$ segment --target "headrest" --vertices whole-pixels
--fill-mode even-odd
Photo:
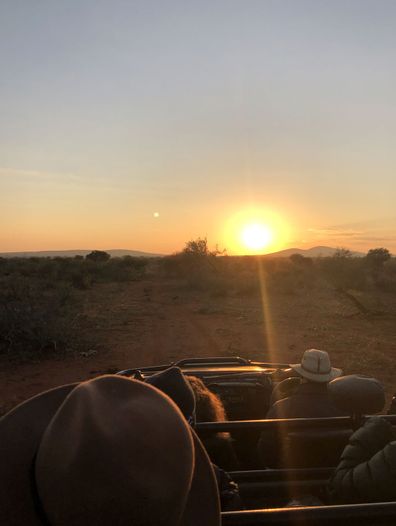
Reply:
[[[336,407],[345,412],[351,414],[373,414],[381,412],[385,404],[385,393],[382,384],[374,378],[361,375],[349,375],[337,378],[328,384],[328,390],[331,401]]]

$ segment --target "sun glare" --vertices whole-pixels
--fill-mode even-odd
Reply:
[[[241,239],[244,246],[250,250],[257,251],[263,250],[265,248],[269,245],[273,237],[273,235],[269,227],[266,225],[258,223],[246,225],[242,230],[241,235]]]
[[[289,229],[285,219],[281,218],[278,214],[267,208],[249,207],[230,216],[226,224],[224,232],[224,243],[230,254],[243,254],[250,255],[270,253],[281,249],[285,247],[289,240]]]

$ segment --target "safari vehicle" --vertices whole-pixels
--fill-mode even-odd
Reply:
[[[185,359],[165,365],[122,370],[119,375],[144,379],[171,366],[179,366],[184,374],[200,377],[207,387],[221,398],[230,419],[226,422],[197,422],[196,429],[204,443],[208,436],[222,432],[230,432],[241,468],[229,474],[238,485],[245,509],[241,511],[222,512],[222,525],[318,525],[388,525],[396,523],[396,502],[332,505],[328,500],[326,488],[338,459],[353,430],[358,428],[368,416],[363,415],[361,403],[357,411],[347,416],[327,418],[308,418],[268,420],[264,417],[273,402],[291,392],[299,381],[289,364],[253,361],[239,357],[216,357]],[[260,440],[273,451],[273,441],[281,439],[294,449],[295,465],[283,465],[273,458],[273,467],[262,466],[257,450],[257,444],[260,437],[268,437],[268,441]],[[321,466],[310,464],[309,451],[319,442],[329,452]],[[307,495],[318,498],[323,505],[306,506],[302,504]],[[396,415],[383,415],[391,424],[396,425]],[[369,413],[377,402],[368,400],[366,404]],[[291,507],[283,507],[294,500],[296,504]],[[278,454],[282,455],[284,451],[278,448]]]

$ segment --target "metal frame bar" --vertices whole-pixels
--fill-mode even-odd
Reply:
[[[315,480],[328,480],[331,476],[334,470],[333,468],[294,468],[290,469],[274,469],[234,471],[229,473],[231,477],[234,481],[239,483],[262,482],[286,481]]]
[[[290,430],[294,430],[318,428],[326,427],[327,428],[337,428],[352,429],[356,427],[356,420],[354,416],[341,416],[340,417],[310,418],[276,419],[250,420],[215,422],[201,422],[197,423],[195,428],[198,433],[210,433],[240,431],[260,430],[286,427]],[[375,415],[384,419],[393,425],[396,425],[396,415]],[[361,415],[361,423],[372,416],[373,415]]]
[[[383,525],[387,524],[392,525],[396,523],[396,502],[386,502],[384,503],[372,503],[294,508],[283,508],[245,511],[227,512],[222,512],[222,526],[261,526],[265,525],[290,526],[300,525],[309,526],[330,526],[357,525],[362,526]]]
[[[218,357],[194,358],[184,359],[166,364],[161,364],[156,366],[152,366],[129,368],[118,372],[115,374],[122,376],[129,376],[133,374],[137,371],[148,372],[158,372],[173,366],[183,367],[188,369],[190,367],[202,366],[202,373],[205,373],[205,367],[217,366],[238,367],[244,366],[261,367],[264,369],[268,368],[275,369],[289,369],[291,364],[279,363],[273,363],[256,361],[252,361],[242,357],[236,356],[234,357]]]

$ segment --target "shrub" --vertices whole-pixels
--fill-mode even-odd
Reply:
[[[366,256],[366,260],[369,265],[373,268],[379,268],[383,266],[385,262],[391,259],[391,255],[388,249],[384,248],[377,248],[369,250]]]
[[[148,260],[144,258],[135,258],[130,256],[126,256],[123,258],[113,258],[104,265],[102,269],[102,275],[101,277],[103,281],[116,282],[134,281],[140,279],[144,276],[148,262]]]
[[[356,290],[365,290],[368,285],[364,262],[363,258],[351,257],[348,253],[343,255],[337,252],[333,257],[324,258],[318,262],[319,267],[327,281],[335,288],[341,290],[355,289]]]
[[[188,241],[181,252],[162,258],[161,263],[162,270],[169,277],[177,277],[185,279],[191,288],[204,289],[209,287],[209,282],[213,283],[214,278],[220,279],[220,272],[219,255],[225,253],[217,249],[210,252],[206,238],[196,238],[198,239]]]
[[[312,267],[313,263],[312,259],[310,257],[306,257],[301,254],[295,253],[297,254],[292,254],[289,258],[292,263],[296,266],[300,268],[303,268]]]
[[[148,259],[127,256],[123,258],[112,258],[105,261],[96,261],[91,259],[58,257],[54,258],[11,258],[0,264],[0,276],[8,276],[23,277],[27,279],[40,279],[43,289],[57,289],[59,282],[83,290],[91,287],[94,283],[127,281],[141,279],[144,275]]]
[[[35,357],[50,353],[63,353],[74,350],[82,344],[77,329],[77,322],[79,310],[78,302],[72,294],[70,289],[60,285],[52,290],[44,290],[40,280],[24,279],[13,276],[7,279],[3,279],[0,295],[0,354],[6,354],[17,357]]]
[[[98,250],[95,250],[86,255],[87,260],[99,263],[100,262],[106,262],[112,257],[107,252]]]

